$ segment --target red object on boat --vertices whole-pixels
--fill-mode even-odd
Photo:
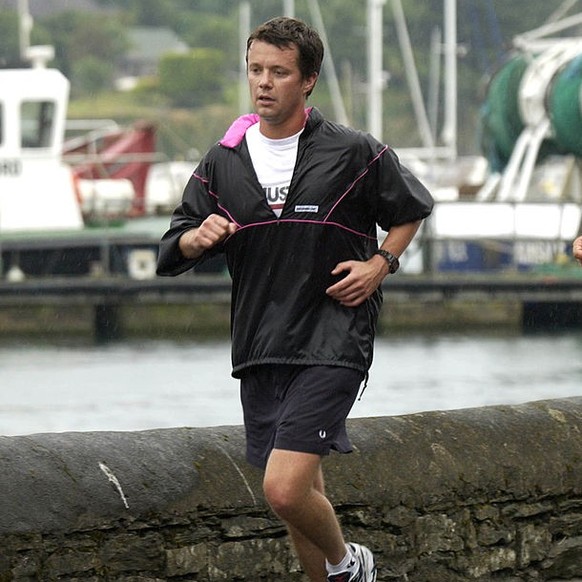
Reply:
[[[101,133],[93,132],[84,137],[71,140],[64,144],[63,153],[64,160],[71,165],[76,179],[127,179],[131,181],[136,194],[131,211],[132,215],[142,215],[145,211],[145,193],[146,181],[151,164],[155,161],[156,146],[155,139],[156,129],[152,123],[140,122],[130,127]]]

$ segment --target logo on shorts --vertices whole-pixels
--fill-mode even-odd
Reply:
[[[322,429],[319,432],[319,436],[321,439],[325,439],[327,436],[326,430]]]

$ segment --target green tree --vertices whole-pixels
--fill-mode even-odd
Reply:
[[[236,70],[240,59],[239,51],[238,22],[235,14],[226,14],[201,13],[189,11],[184,14],[177,26],[176,30],[186,43],[192,47],[217,49],[224,53],[225,64],[228,68]]]
[[[172,25],[176,15],[176,10],[175,3],[170,0],[140,0],[132,4],[131,11],[136,22],[142,25],[151,26],[157,26]]]
[[[113,64],[107,61],[90,56],[85,56],[73,62],[72,76],[75,81],[72,87],[73,91],[73,96],[78,95],[85,95],[98,93],[106,89],[111,87],[114,75],[114,68]]]
[[[171,100],[174,105],[181,107],[195,107],[220,102],[223,97],[224,81],[225,76],[224,65],[224,54],[221,50],[206,48],[197,48],[186,54],[169,54],[162,58],[159,68],[160,91]]]
[[[74,62],[89,56],[105,62],[114,63],[123,55],[128,45],[123,23],[118,19],[107,15],[93,14],[75,11],[68,11],[53,15],[43,21],[43,25],[50,34],[56,53],[57,65],[65,75],[69,76],[74,84]]]
[[[13,65],[19,62],[20,57],[19,50],[19,31],[18,17],[16,12],[11,10],[0,10],[0,65],[4,66],[9,65]]]

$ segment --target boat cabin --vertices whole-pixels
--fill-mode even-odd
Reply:
[[[69,90],[69,82],[58,70],[34,67],[29,69],[14,69],[0,70],[0,234],[14,231],[65,230],[82,228],[83,222],[70,168],[62,162],[62,155]]]

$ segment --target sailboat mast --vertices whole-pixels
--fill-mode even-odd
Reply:
[[[325,49],[326,57],[323,63],[324,70],[328,84],[337,123],[345,125],[349,125],[349,121],[343,100],[332,54],[330,48],[318,0],[309,0],[308,5],[310,13],[315,25],[318,30]]]
[[[293,0],[283,0],[283,14],[286,16],[290,17],[294,17],[295,15],[295,1]]]
[[[382,52],[383,52],[383,6],[386,0],[368,0],[367,11],[368,43],[367,42],[368,54],[368,131],[381,142],[383,138],[383,110],[382,95],[384,87],[384,78]]]
[[[457,134],[458,130],[457,109],[457,4],[456,0],[444,0],[444,20],[445,80],[444,122],[441,136],[444,144],[449,150],[449,157],[456,160],[457,154]]]
[[[239,83],[239,111],[242,116],[250,111],[250,98],[247,80],[246,65],[246,43],[250,34],[251,22],[251,9],[249,0],[239,2],[239,28],[240,60]]]
[[[29,4],[28,0],[19,0],[18,4],[19,22],[19,41],[20,59],[22,63],[28,60],[28,50],[30,46],[30,35],[33,25],[33,21],[29,9]]]

